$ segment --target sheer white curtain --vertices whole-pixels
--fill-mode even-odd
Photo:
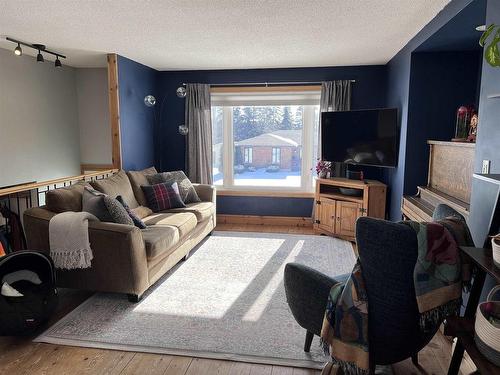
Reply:
[[[187,171],[189,178],[194,182],[206,184],[212,184],[213,180],[212,171],[212,134],[210,86],[207,84],[186,84],[185,122],[188,128],[186,157]]]

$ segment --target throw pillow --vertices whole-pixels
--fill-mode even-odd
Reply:
[[[181,198],[185,204],[190,203],[195,203],[201,201],[193,185],[184,172],[179,170],[180,171],[175,171],[159,173],[154,175],[147,175],[148,182],[152,185],[161,183],[163,182],[172,184],[173,182],[177,182]]]
[[[128,214],[129,216],[132,220],[134,225],[139,228],[142,229],[146,229],[147,227],[140,217],[137,216],[127,204],[120,195],[116,197],[116,200],[121,204]]]
[[[145,176],[158,173],[154,166],[140,171],[128,171],[126,176],[128,176],[135,196],[137,201],[140,206],[147,206],[147,201],[141,188],[141,186],[150,184]]]
[[[89,187],[85,187],[83,192],[82,199],[82,211],[88,212],[92,214],[97,217],[100,221],[109,222],[113,222],[113,219],[110,214],[104,202],[104,198],[105,194],[99,192]]]
[[[106,194],[103,199],[106,207],[114,223],[130,225],[134,225],[133,221],[124,207],[117,199],[112,197]]]
[[[158,212],[174,208],[186,207],[182,200],[179,194],[178,184],[175,181],[173,184],[165,183],[156,184],[147,186],[141,186],[149,205],[153,212]]]
[[[46,193],[45,200],[46,205],[48,210],[56,213],[60,213],[70,211],[78,212],[82,211],[82,197],[83,191],[85,186],[90,187],[90,185],[86,182],[78,182],[68,187],[64,187],[51,190]]]
[[[132,187],[129,179],[126,173],[122,170],[121,170],[109,177],[102,179],[91,181],[90,184],[95,189],[114,198],[120,194],[130,207],[135,208],[139,205],[134,195]]]

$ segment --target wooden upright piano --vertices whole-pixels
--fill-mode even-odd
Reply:
[[[431,221],[434,209],[438,204],[443,203],[448,205],[461,213],[467,220],[469,213],[471,188],[474,164],[474,159],[475,143],[470,143],[435,141],[428,141],[430,148],[428,179],[427,186],[418,186],[416,196],[404,196],[402,202],[402,211],[404,219],[419,221]]]

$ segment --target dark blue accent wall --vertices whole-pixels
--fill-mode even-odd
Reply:
[[[154,115],[154,108],[145,107],[143,99],[146,95],[150,94],[157,96],[156,86],[159,78],[158,71],[121,56],[118,56],[118,70],[120,113],[120,126],[122,165],[123,169],[128,170],[138,170],[154,165],[154,128],[155,124]]]
[[[254,197],[222,196],[217,196],[217,212],[222,214],[245,215],[254,215],[304,217],[308,217],[312,216],[313,199],[309,198],[293,198],[271,197],[262,197],[258,196]]]
[[[407,126],[407,133],[404,194],[416,194],[416,186],[423,186],[427,185],[429,155],[429,147],[426,142],[430,139],[448,141],[454,137],[455,129],[456,110],[461,105],[473,105],[477,108],[477,94],[479,75],[479,69],[482,57],[480,51],[459,52],[423,52],[413,53],[411,59],[410,87]]]
[[[411,88],[417,90],[413,85],[417,80],[411,78],[413,74],[420,75],[421,69],[413,70],[412,60],[414,52],[449,50],[445,47],[454,44],[456,48],[470,50],[472,45],[470,41],[481,36],[475,32],[474,27],[484,23],[485,15],[485,0],[456,0],[451,2],[428,24],[388,63],[387,106],[399,108],[401,128],[400,149],[398,168],[386,171],[386,177],[391,188],[390,195],[390,219],[395,220],[401,219],[401,202],[402,196],[405,192],[411,194],[415,193],[416,185],[423,181],[423,174],[428,170],[424,165],[415,166],[413,155],[415,148],[419,149],[420,157],[425,147],[425,140],[432,138],[435,134],[433,129],[415,122],[409,121],[409,115],[415,111],[414,105],[410,103]],[[433,90],[442,90],[442,97],[453,94],[452,90],[441,88],[436,85]],[[434,70],[439,70],[439,59],[435,59]],[[443,134],[436,134],[443,137],[449,126],[445,126]],[[435,76],[422,78],[426,79],[441,79]],[[472,73],[472,65],[470,74],[477,75],[477,71]],[[411,160],[407,167],[407,160]],[[472,90],[476,93],[477,89]],[[417,57],[415,61],[421,58]]]
[[[229,70],[205,71],[165,71],[160,73],[160,92],[165,101],[161,119],[161,169],[166,170],[184,169],[185,137],[179,135],[177,129],[179,125],[184,123],[185,100],[177,97],[175,92],[177,88],[186,82],[227,84],[233,83],[290,82],[311,82],[342,79],[355,79],[352,98],[352,109],[361,109],[385,107],[386,77],[386,66],[360,66],[358,67],[334,67],[275,69]],[[218,198],[218,213],[225,214],[239,214],[281,216],[294,216],[307,217],[311,215],[313,199],[284,198],[276,197],[272,198],[227,196]],[[384,178],[379,170],[370,170],[370,178]]]

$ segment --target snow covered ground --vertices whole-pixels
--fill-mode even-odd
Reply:
[[[235,173],[234,178],[234,184],[237,186],[264,186],[279,187],[283,186],[290,187],[300,187],[301,181],[301,176],[300,171],[293,171],[281,170],[278,172],[266,172],[265,168],[258,169],[254,172]],[[219,173],[214,167],[214,185],[223,185],[223,176],[221,172]]]

